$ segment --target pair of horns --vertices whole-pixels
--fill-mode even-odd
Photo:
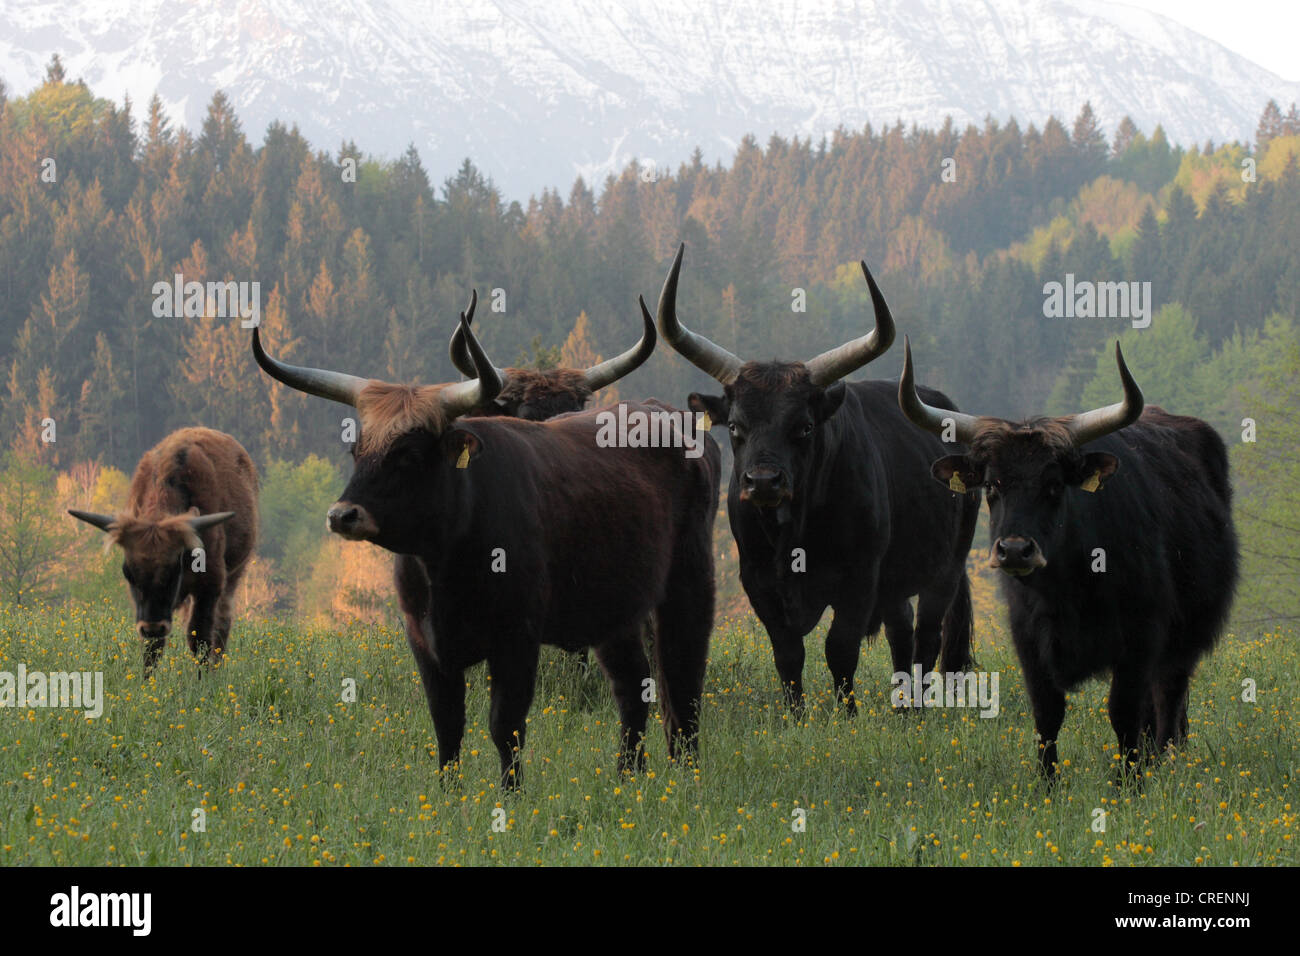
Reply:
[[[1115,354],[1124,393],[1123,400],[1111,405],[1065,417],[1061,420],[1076,448],[1130,425],[1140,417],[1144,406],[1143,394],[1128,369],[1117,340]],[[922,402],[916,391],[909,340],[905,337],[904,366],[900,377],[898,396],[899,404],[906,417],[917,426],[942,437],[948,420],[953,423],[953,432],[958,443],[969,444],[979,428],[980,416],[932,407]]]
[[[678,319],[676,305],[678,280],[685,246],[683,242],[679,247],[662,289],[658,304],[658,326],[660,333],[673,348],[698,367],[725,385],[735,381],[743,363],[739,357],[699,334],[684,327]],[[866,365],[885,352],[893,342],[896,333],[893,318],[884,297],[863,260],[860,264],[872,298],[875,327],[870,333],[820,354],[804,363],[814,385],[826,386]]]
[[[657,337],[654,322],[642,299],[643,333],[637,344],[619,355],[586,369],[583,373],[588,387],[593,391],[599,390],[628,375],[642,365],[654,351]],[[464,375],[475,378],[477,371],[470,357],[462,327],[458,325],[451,338],[449,345],[449,353],[452,363]],[[476,290],[465,314],[467,327],[472,321],[477,302]],[[498,373],[504,377],[504,370],[497,369]]]
[[[72,509],[68,509],[68,514],[101,530],[107,532],[111,530],[113,525],[119,521],[117,517]],[[197,534],[208,528],[226,521],[233,517],[236,513],[227,511],[195,516],[189,519],[190,528]]]
[[[289,365],[270,358],[260,344],[259,329],[255,326],[252,341],[253,354],[259,366],[274,379],[296,390],[351,406],[356,407],[359,395],[371,380],[335,371]],[[470,327],[466,312],[461,312],[458,331],[462,332],[475,377],[472,381],[444,385],[438,394],[445,415],[450,420],[492,401],[504,387],[505,375],[492,364]],[[475,289],[469,309],[471,315],[478,299]]]

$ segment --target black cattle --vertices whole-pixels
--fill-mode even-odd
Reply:
[[[1238,559],[1225,445],[1206,422],[1147,407],[1116,345],[1116,358],[1124,390],[1124,401],[1101,409],[1059,418],[1033,418],[1017,424],[931,408],[915,395],[909,346],[897,398],[906,415],[919,426],[938,434],[948,421],[956,439],[970,445],[969,453],[945,456],[933,462],[933,477],[957,491],[984,488],[990,505],[991,565],[1005,572],[1001,588],[1009,606],[1013,641],[1023,669],[1041,748],[1041,768],[1050,775],[1057,761],[1056,739],[1064,717],[1066,693],[1093,675],[1112,674],[1108,713],[1127,766],[1133,765],[1150,743],[1161,749],[1186,737],[1186,690],[1197,660],[1213,648],[1229,610],[1237,578]]]
[[[768,632],[786,699],[798,711],[802,706],[803,640],[829,605],[835,612],[824,650],[838,699],[855,713],[853,682],[863,635],[874,635],[884,623],[895,672],[911,672],[914,662],[931,671],[942,646],[944,671],[961,671],[970,667],[971,605],[965,566],[979,503],[929,486],[929,463],[944,446],[935,440],[918,441],[897,408],[892,382],[843,383],[840,379],[884,352],[894,339],[894,323],[884,298],[863,262],[877,323],[873,332],[806,362],[746,362],[679,324],[675,302],[684,246],[679,249],[663,287],[658,308],[659,333],[681,354],[725,385],[723,396],[690,395],[690,405],[729,429],[735,458],[728,496],[728,517],[739,551],[741,579],[750,602]],[[926,391],[932,402],[945,406],[953,404],[940,392]],[[909,598],[917,596],[915,627]]]
[[[281,364],[265,355],[255,330],[252,349],[262,370],[290,387],[356,407],[361,423],[353,476],[326,518],[332,532],[417,558],[429,585],[427,608],[407,635],[423,680],[443,766],[458,760],[464,727],[464,669],[486,659],[491,677],[490,733],[500,755],[503,786],[518,787],[526,717],[534,692],[539,646],[544,642],[569,649],[593,646],[613,690],[621,721],[620,769],[643,766],[642,736],[648,712],[644,683],[650,670],[639,640],[641,624],[652,611],[657,617],[655,652],[670,757],[694,752],[714,597],[711,534],[721,455],[708,436],[701,458],[687,458],[681,448],[601,447],[599,413],[581,413],[539,423],[504,417],[462,417],[500,394],[505,382],[483,353],[462,315],[462,327],[480,378],[458,384],[405,386]],[[663,406],[637,405],[633,409],[657,413]]]

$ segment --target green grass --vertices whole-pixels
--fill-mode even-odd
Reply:
[[[1051,793],[1036,775],[1033,733],[1016,659],[992,624],[982,629],[977,653],[984,668],[1000,670],[1001,714],[992,720],[961,708],[901,716],[889,713],[885,642],[864,648],[858,675],[860,714],[851,721],[833,707],[820,630],[808,638],[808,718],[798,725],[783,713],[767,638],[756,621],[725,622],[714,635],[703,708],[702,771],[669,764],[656,714],[649,741],[650,771],[633,779],[613,770],[618,724],[603,677],[546,648],[530,720],[523,794],[498,792],[496,753],[487,736],[486,670],[468,671],[468,726],[459,777],[439,781],[432,728],[414,665],[398,628],[306,629],[285,621],[237,623],[228,660],[201,679],[183,647],[171,646],[153,680],[141,681],[139,651],[122,608],[0,610],[0,670],[103,670],[107,700],[99,720],[66,709],[0,710],[0,864],[426,864],[501,863],[1023,865],[1296,864],[1293,773],[1298,763],[1297,644],[1290,634],[1225,640],[1192,682],[1189,745],[1153,768],[1140,788],[1114,784],[1115,743],[1105,712],[1105,684],[1092,682],[1071,697],[1060,747],[1068,767]],[[357,680],[357,703],[340,702],[344,678]],[[1258,703],[1241,702],[1242,679],[1255,679]],[[206,832],[190,829],[196,807],[206,812]],[[807,812],[804,832],[791,830],[795,807]],[[1097,808],[1107,811],[1105,833],[1091,829]],[[505,832],[492,830],[496,807],[505,810]]]

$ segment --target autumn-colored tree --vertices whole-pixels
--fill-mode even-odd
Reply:
[[[56,508],[54,471],[14,453],[10,453],[0,459],[0,599],[19,606],[52,595],[55,570],[74,540],[74,530],[66,516]]]

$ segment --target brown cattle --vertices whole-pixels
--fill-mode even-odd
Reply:
[[[477,417],[469,413],[495,400],[507,383],[483,352],[462,313],[461,325],[478,377],[463,383],[403,386],[327,370],[284,365],[265,354],[255,328],[251,346],[261,370],[291,388],[356,408],[362,421],[353,475],[326,517],[329,530],[349,540],[364,540],[414,560],[428,584],[426,603],[408,622],[407,637],[422,678],[443,766],[458,762],[465,726],[465,669],[486,659],[491,680],[489,729],[500,759],[503,787],[519,786],[527,715],[533,699],[541,643],[573,650],[592,646],[611,686],[620,717],[619,769],[644,766],[643,736],[651,698],[649,665],[639,639],[645,619],[654,613],[658,690],[670,758],[694,755],[714,600],[712,533],[720,470],[720,451],[707,434],[700,434],[700,457],[688,457],[681,448],[604,444],[605,412],[578,413],[535,422],[507,416]],[[626,414],[693,416],[650,402],[627,406]]]
[[[500,394],[473,411],[474,415],[515,417],[533,421],[543,421],[561,414],[581,411],[595,392],[612,384],[639,368],[653,354],[657,337],[653,319],[642,302],[643,332],[637,343],[619,355],[586,369],[561,367],[548,369],[506,368],[497,370],[504,382]],[[469,379],[478,376],[459,324],[449,342],[449,356],[454,366]],[[477,292],[473,289],[470,303],[464,314],[467,325],[472,324],[477,302]]]
[[[225,648],[230,628],[232,596],[252,554],[256,538],[258,477],[248,453],[233,437],[212,429],[198,427],[176,430],[143,456],[134,474],[125,510],[114,516],[70,510],[69,514],[106,532],[125,554],[122,569],[136,612],[137,630],[144,643],[144,668],[147,676],[165,647],[173,612],[187,598],[194,598],[186,633],[189,648],[200,660],[215,663]]]

